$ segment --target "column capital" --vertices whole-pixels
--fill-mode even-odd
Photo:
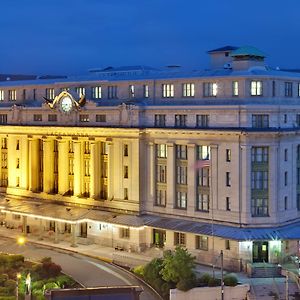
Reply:
[[[219,145],[217,144],[210,144],[210,148],[213,149],[218,149]]]
[[[195,148],[196,146],[196,144],[194,143],[188,143],[187,146],[189,148]]]

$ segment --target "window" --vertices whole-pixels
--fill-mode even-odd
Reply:
[[[84,162],[84,171],[85,169],[84,175],[86,176],[90,176],[90,163],[89,159],[85,159]]]
[[[272,81],[272,97],[275,97],[276,95],[276,82],[274,81]]]
[[[186,127],[186,123],[187,117],[186,115],[175,115],[175,127]]]
[[[230,172],[226,172],[226,186],[230,187],[231,185],[231,179]]]
[[[69,175],[74,175],[74,159],[73,158],[69,158]]]
[[[209,187],[209,168],[199,168],[198,171],[198,186],[205,187]]]
[[[239,86],[238,81],[233,81],[232,84],[232,95],[234,96],[238,96],[239,94]]]
[[[194,83],[184,83],[182,86],[182,93],[183,97],[194,97],[195,95],[195,87]]]
[[[16,160],[16,169],[19,169],[20,165],[20,160],[18,157]]]
[[[287,121],[287,114],[284,114],[284,122],[286,125]]]
[[[288,161],[288,149],[284,149],[284,160],[287,161]]]
[[[56,122],[57,120],[57,115],[55,114],[48,114],[48,121],[51,122]]]
[[[85,96],[85,88],[83,87],[76,87],[75,90],[79,97],[83,96],[84,94]]]
[[[117,86],[108,86],[108,99],[116,99],[117,97]]]
[[[262,81],[251,81],[250,86],[250,92],[251,96],[262,96],[263,94],[263,86]]]
[[[8,93],[9,98],[8,96],[9,100],[10,101],[16,101],[17,99],[17,94],[16,90],[9,90]]]
[[[90,154],[90,149],[91,151],[90,144],[88,141],[84,141],[84,154]]]
[[[187,158],[187,146],[185,145],[176,145],[176,159],[181,159],[186,160]]]
[[[124,200],[128,200],[128,188],[124,188]]]
[[[149,86],[147,85],[145,85],[144,84],[143,89],[144,98],[148,98],[149,96]]]
[[[135,96],[135,86],[133,85],[129,85],[129,98],[134,98]]]
[[[209,127],[209,115],[202,114],[200,115],[196,115],[196,127],[199,128],[205,128]]]
[[[165,127],[166,125],[166,115],[160,114],[156,114],[155,117],[155,127]]]
[[[226,250],[230,250],[230,240],[225,240],[225,248]]]
[[[209,211],[209,195],[207,194],[199,193],[197,194],[196,203],[196,208],[198,211],[207,212]]]
[[[167,166],[165,165],[157,165],[157,182],[162,183],[166,183],[167,181]]]
[[[36,89],[33,89],[33,100],[36,100]]]
[[[268,190],[268,172],[266,171],[252,171],[251,174],[251,189],[254,190]]]
[[[208,82],[204,82],[206,83],[203,83],[203,96],[206,97],[216,97],[217,95],[218,88],[217,83]]]
[[[187,205],[187,193],[185,192],[180,192],[179,190],[176,194],[176,203],[175,207],[181,209],[186,209]]]
[[[177,166],[176,169],[176,183],[179,184],[186,185],[187,183],[187,167],[183,166]]]
[[[210,146],[204,145],[198,145],[197,148],[197,159],[200,160],[209,160],[210,158]]]
[[[298,97],[300,97],[300,83],[298,83]]]
[[[7,124],[7,114],[0,114],[0,124]]]
[[[255,217],[261,217],[268,216],[268,199],[266,198],[252,198],[251,202],[251,206],[252,216]]]
[[[255,128],[268,128],[269,126],[269,115],[257,114],[253,114],[252,117],[252,127]]]
[[[268,147],[252,147],[251,152],[251,161],[255,163],[264,163],[268,162]]]
[[[155,205],[158,206],[165,206],[166,204],[166,190],[161,189],[157,189],[156,192],[156,198]]]
[[[47,88],[46,91],[46,98],[52,100],[55,98],[55,93],[54,88]]]
[[[79,115],[79,121],[82,122],[89,122],[89,115],[87,114],[82,114],[84,115]]]
[[[2,138],[1,141],[1,149],[7,149],[7,138]]]
[[[16,150],[19,150],[20,148],[20,141],[18,138],[16,141]]]
[[[299,127],[300,127],[300,114],[297,114],[296,117],[296,126]]]
[[[38,122],[41,121],[42,121],[42,114],[34,114],[33,116],[33,120]]]
[[[285,82],[285,97],[292,97],[293,95],[293,83],[291,82]]]
[[[297,210],[300,211],[300,194],[297,194]]]
[[[172,84],[162,84],[162,97],[165,98],[170,98],[174,97],[174,85]]]
[[[124,166],[124,178],[128,178],[128,166]]]
[[[208,237],[206,236],[195,236],[195,247],[196,249],[208,251]]]
[[[124,227],[125,228],[121,227],[119,232],[120,234],[120,238],[124,238],[129,239],[130,237],[130,230],[127,226],[126,228]]]
[[[177,246],[185,246],[186,244],[186,237],[185,233],[175,232],[174,233],[174,245]]]
[[[287,210],[288,202],[288,198],[286,195],[284,198],[284,210]]]
[[[96,115],[96,122],[105,123],[106,121],[106,115],[104,114],[100,114],[102,115]]]
[[[288,184],[288,173],[286,170],[284,173],[284,185],[287,186]]]
[[[230,208],[230,197],[226,197],[226,210],[228,211],[232,210]]]
[[[226,162],[230,162],[231,160],[231,149],[226,149]]]
[[[167,145],[165,144],[157,144],[156,147],[156,157],[159,158],[167,158]]]
[[[95,99],[101,99],[102,97],[102,91],[101,86],[95,86],[97,87],[92,87],[92,98]]]
[[[4,99],[4,90],[0,90],[0,101],[3,101]]]
[[[123,147],[123,156],[128,157],[128,144],[124,144]]]

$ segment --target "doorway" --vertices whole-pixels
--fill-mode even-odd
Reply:
[[[254,242],[253,243],[253,262],[268,262],[268,242],[258,241]]]
[[[80,223],[80,237],[85,238],[87,238],[87,223]]]
[[[153,243],[156,247],[161,248],[163,248],[166,240],[166,231],[164,230],[153,229]]]

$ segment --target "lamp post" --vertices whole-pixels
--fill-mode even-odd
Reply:
[[[23,246],[25,244],[26,240],[24,236],[19,236],[17,239],[17,244],[21,246]]]
[[[21,277],[21,273],[17,273],[16,276],[16,300],[20,299],[19,298],[19,281]]]
[[[223,266],[223,251],[222,249],[220,254],[221,264],[221,300],[224,300],[224,281]]]

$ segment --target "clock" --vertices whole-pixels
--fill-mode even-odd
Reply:
[[[63,112],[67,113],[71,111],[73,107],[73,101],[70,96],[66,95],[64,96],[60,99],[60,107]]]

